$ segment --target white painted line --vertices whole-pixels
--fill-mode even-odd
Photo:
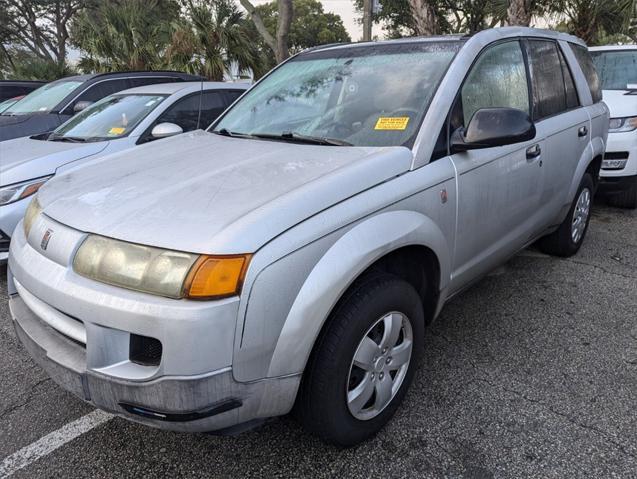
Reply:
[[[0,465],[0,479],[3,479],[43,457],[49,454],[72,440],[113,418],[114,416],[100,410],[96,410],[76,420],[65,425],[59,429],[50,433],[33,443],[21,449],[4,459]]]

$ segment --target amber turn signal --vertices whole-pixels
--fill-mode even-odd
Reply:
[[[185,282],[184,296],[193,299],[218,299],[236,295],[240,292],[251,255],[205,256],[199,257],[193,265]]]

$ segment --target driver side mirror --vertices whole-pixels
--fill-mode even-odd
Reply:
[[[165,122],[164,123],[160,123],[153,127],[151,132],[151,136],[155,139],[165,138],[183,133],[183,129],[178,125],[173,123]]]
[[[73,108],[73,113],[78,113],[82,111],[91,105],[94,102],[88,101],[79,101],[77,102],[76,102]]]
[[[532,140],[536,135],[536,129],[528,114],[520,110],[512,108],[484,108],[475,112],[466,128],[460,128],[453,132],[450,140],[451,154],[469,150],[503,146]]]

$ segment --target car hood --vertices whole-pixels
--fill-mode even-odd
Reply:
[[[611,118],[619,118],[637,116],[637,94],[627,95],[628,91],[618,90],[603,90],[603,99],[609,108]]]
[[[14,115],[0,115],[0,141],[4,141],[16,138],[24,137],[39,133],[48,132],[54,130],[59,124],[65,120],[69,116],[62,116],[55,113],[32,113],[34,114]]]
[[[85,143],[75,143],[38,140],[26,137],[0,142],[0,185],[12,184],[31,179],[49,175],[55,173],[56,169],[65,164],[94,155],[102,151],[108,145],[108,141]]]
[[[287,229],[336,203],[409,170],[412,160],[412,151],[403,147],[381,148],[321,146],[223,137],[215,134],[198,131],[139,146],[133,151],[112,154],[92,161],[90,166],[71,170],[57,176],[39,191],[39,201],[46,215],[73,228],[131,242],[184,251],[215,254],[251,253]]]

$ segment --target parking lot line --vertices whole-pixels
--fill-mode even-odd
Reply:
[[[23,468],[54,451],[65,444],[109,420],[115,416],[99,410],[96,410],[80,418],[65,425],[59,429],[48,434],[40,439],[21,449],[4,459],[0,465],[0,479],[8,477],[17,471]]]

